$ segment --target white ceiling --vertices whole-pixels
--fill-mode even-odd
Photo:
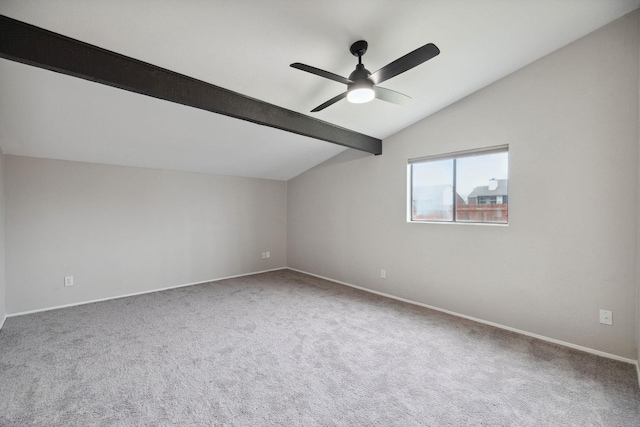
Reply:
[[[138,59],[377,138],[385,138],[640,6],[640,0],[329,0],[234,0],[0,0],[1,14]],[[176,170],[286,180],[343,151],[343,147],[313,139],[0,59],[0,148],[8,154]],[[412,96],[411,104],[399,106],[377,100],[356,106],[343,100],[316,114],[308,111],[345,90],[343,85],[288,67],[293,62],[305,63],[347,77],[358,60],[349,53],[349,46],[360,38],[370,42],[363,62],[371,72],[430,41],[440,47],[441,55],[380,85]]]

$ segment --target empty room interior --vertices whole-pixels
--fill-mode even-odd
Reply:
[[[0,14],[0,425],[640,425],[640,153],[640,0],[310,1],[231,2],[2,0]]]

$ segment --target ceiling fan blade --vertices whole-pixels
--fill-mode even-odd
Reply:
[[[375,84],[379,84],[408,70],[438,55],[440,51],[436,45],[429,43],[413,51],[394,61],[372,74],[370,78]]]
[[[396,104],[402,105],[406,104],[410,102],[412,98],[408,96],[398,92],[384,88],[375,86],[374,89],[376,98],[388,102]]]
[[[294,68],[314,74],[340,83],[347,84],[347,85],[353,83],[351,80],[330,72],[310,66],[300,63],[294,63],[289,66]]]
[[[347,96],[347,92],[345,92],[333,98],[320,105],[312,110],[310,111],[312,112],[316,112],[320,111],[333,104],[346,97]]]

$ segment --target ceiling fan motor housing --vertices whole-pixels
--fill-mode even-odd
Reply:
[[[348,101],[354,103],[363,103],[368,102],[375,97],[374,86],[373,81],[368,78],[371,73],[366,69],[362,63],[358,63],[354,71],[350,74],[349,79],[354,83],[348,84],[347,97]]]
[[[357,64],[356,68],[349,76],[349,80],[355,81],[368,79],[371,73],[365,68],[364,69],[364,64]]]

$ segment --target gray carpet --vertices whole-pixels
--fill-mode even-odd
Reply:
[[[573,350],[451,316],[377,296],[287,270],[256,275],[7,319],[0,333],[0,426],[163,426],[167,425],[294,426],[640,426],[640,398],[634,366]]]

